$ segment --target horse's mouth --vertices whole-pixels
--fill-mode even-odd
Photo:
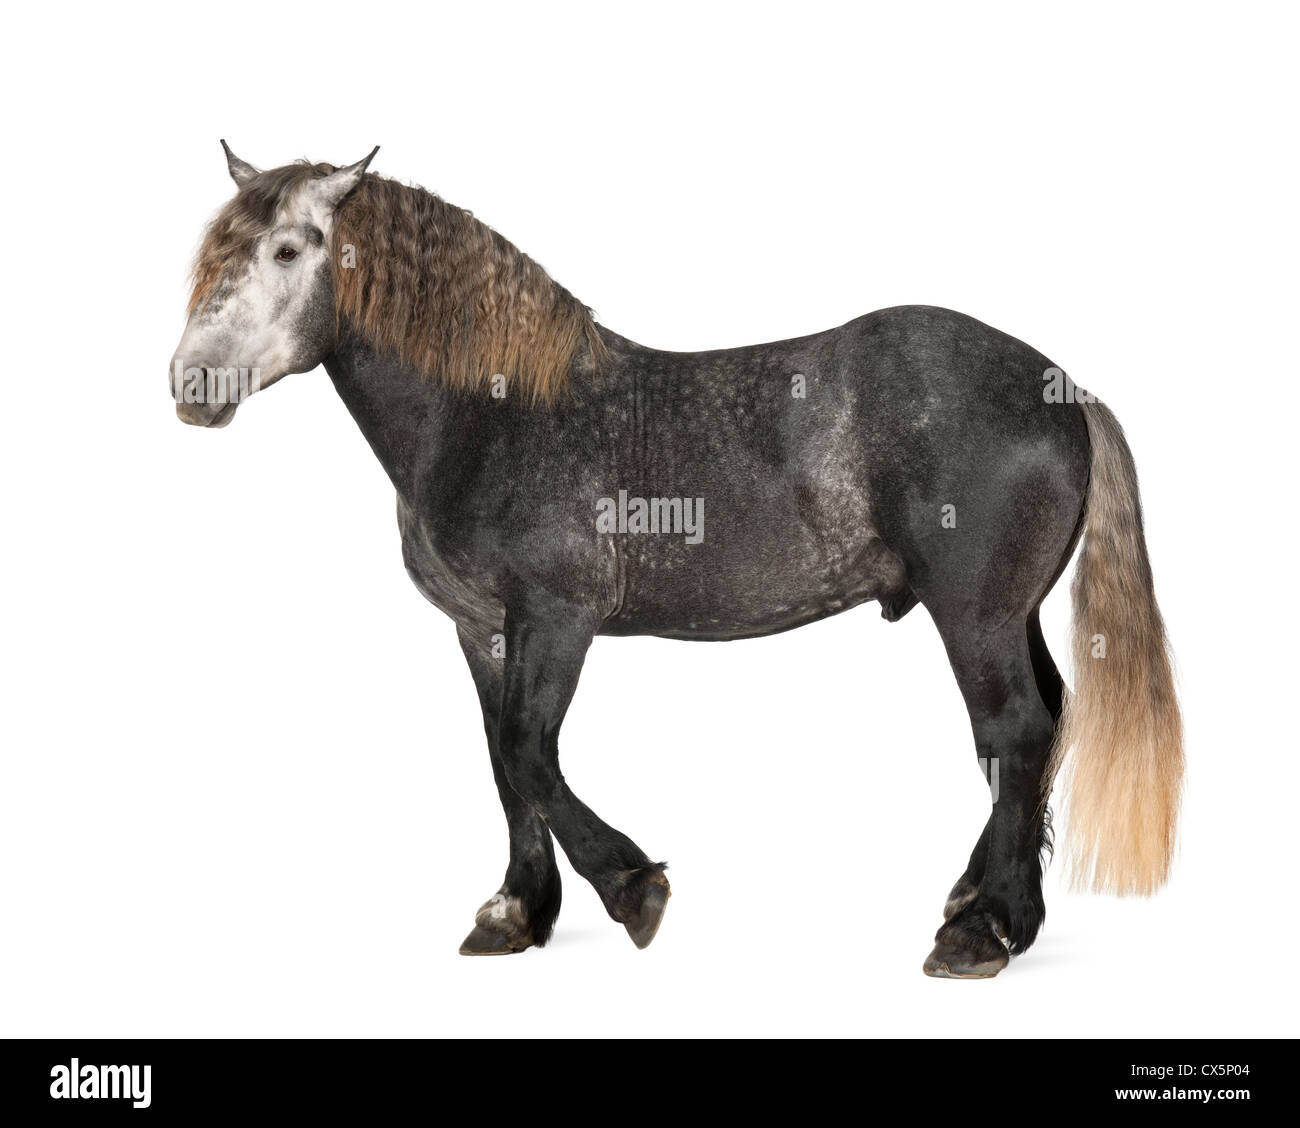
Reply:
[[[232,402],[220,405],[178,403],[176,407],[177,417],[186,424],[209,428],[221,428],[227,425],[234,416],[238,403]]]

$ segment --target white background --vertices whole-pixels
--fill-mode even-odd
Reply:
[[[6,1036],[503,1034],[1228,1035],[1296,1033],[1295,434],[1297,288],[1295,27],[1283,5],[679,5],[369,4],[91,7],[8,17],[4,316],[9,352],[3,414],[3,780],[0,786],[0,1033]],[[263,168],[300,157],[349,163],[381,142],[374,171],[426,185],[502,230],[622,334],[673,350],[736,345],[818,331],[882,306],[918,302],[956,307],[1029,341],[1111,405],[1126,427],[1140,468],[1158,591],[1180,664],[1190,759],[1181,855],[1172,883],[1150,902],[1069,894],[1049,870],[1047,925],[1036,947],[991,983],[933,981],[920,973],[946,895],[986,818],[987,798],[958,691],[924,609],[891,626],[871,606],[777,638],[720,645],[601,638],[594,645],[562,739],[565,775],[596,810],[670,865],[674,895],[655,945],[639,953],[564,861],[565,903],[552,946],[508,959],[461,959],[456,947],[504,871],[507,844],[472,690],[450,623],[419,597],[402,570],[391,487],[321,371],[284,380],[211,434],[176,421],[164,372],[183,325],[187,267],[205,221],[232,191],[217,141]],[[1069,600],[1061,583],[1044,609],[1049,642],[1062,662]]]

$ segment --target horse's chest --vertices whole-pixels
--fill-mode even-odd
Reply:
[[[458,623],[472,623],[499,624],[504,614],[499,603],[471,569],[458,567],[441,552],[425,526],[399,496],[397,504],[398,525],[401,533],[403,557],[408,573],[418,590],[432,603]]]

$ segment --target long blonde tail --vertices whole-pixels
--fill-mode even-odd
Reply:
[[[1062,767],[1067,865],[1075,886],[1122,895],[1153,893],[1167,878],[1173,856],[1184,766],[1182,727],[1164,626],[1154,595],[1152,573],[1145,543],[1134,461],[1118,421],[1109,409],[1095,401],[1083,405],[1092,451],[1081,554],[1072,587],[1074,692],[1068,695],[1054,753],[1055,767]]]

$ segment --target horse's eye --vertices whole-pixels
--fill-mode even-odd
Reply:
[[[293,248],[287,245],[280,247],[275,256],[277,261],[286,262],[292,261],[297,256],[298,252]]]

